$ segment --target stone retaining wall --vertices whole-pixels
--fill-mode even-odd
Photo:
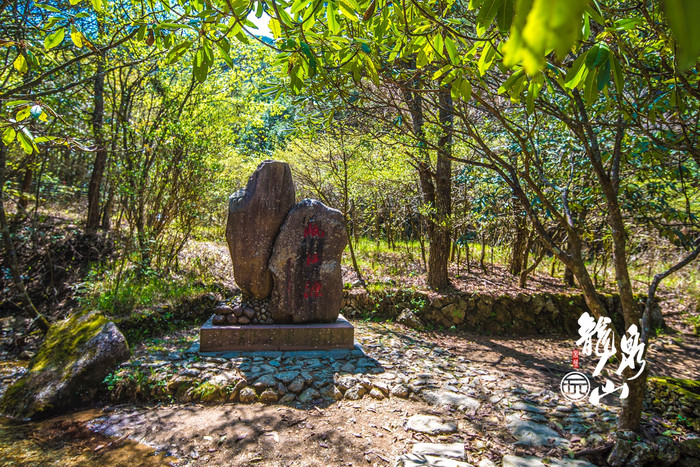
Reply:
[[[645,402],[648,409],[669,419],[685,425],[692,430],[700,433],[700,381],[665,377],[650,377],[648,380],[647,391]]]
[[[544,293],[495,296],[462,292],[455,292],[447,294],[416,290],[398,289],[369,294],[364,289],[354,288],[344,290],[343,314],[347,317],[375,319],[379,320],[394,319],[410,325],[411,315],[418,320],[412,327],[454,328],[462,330],[494,334],[523,335],[561,333],[576,335],[578,328],[578,319],[583,312],[589,311],[582,294],[556,294]],[[618,330],[624,329],[619,296],[604,293],[601,297]]]

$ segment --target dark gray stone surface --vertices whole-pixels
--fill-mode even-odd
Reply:
[[[270,314],[276,323],[311,323],[316,322],[331,323],[337,319],[342,303],[341,255],[347,243],[347,236],[343,215],[337,210],[328,207],[316,200],[305,199],[293,207],[283,224],[273,249],[269,264],[274,280],[274,285],[270,302]]]
[[[268,263],[275,240],[290,209],[294,204],[295,194],[290,168],[287,163],[276,161],[263,161],[249,179],[246,188],[239,190],[230,197],[226,231],[226,237],[233,264],[235,281],[244,294],[260,299],[268,297],[272,290],[272,277],[268,269]]]

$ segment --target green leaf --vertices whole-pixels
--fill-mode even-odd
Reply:
[[[21,52],[14,61],[13,64],[14,68],[21,74],[27,73],[28,67],[25,57]]]
[[[230,45],[227,40],[223,39],[216,42],[218,48],[221,56],[230,68],[234,68],[234,65],[229,53],[230,49]]]
[[[435,50],[440,56],[444,56],[444,40],[441,33],[439,33],[435,35],[433,42],[433,46]]]
[[[524,70],[519,70],[514,73],[499,87],[498,92],[499,95],[510,90],[518,80],[524,77]]]
[[[599,9],[597,4],[594,2],[587,5],[584,9],[586,15],[591,18],[599,24],[605,26],[605,20],[602,15]]]
[[[20,122],[26,119],[30,116],[31,110],[31,106],[26,106],[20,109],[19,109],[15,116],[15,121]]]
[[[509,40],[504,49],[504,62],[508,67],[521,62],[526,71],[532,75],[544,67],[546,55],[554,50],[560,59],[565,57],[580,34],[582,21],[582,14],[588,0],[531,0],[531,7],[525,11],[530,0],[523,0],[517,4],[516,15]]]
[[[195,78],[198,82],[203,83],[206,79],[208,73],[209,65],[207,58],[206,53],[203,47],[200,47],[196,53],[194,58],[193,69],[193,73]]]
[[[34,151],[34,144],[31,135],[24,131],[20,131],[22,132],[17,133],[17,139],[25,153],[30,154]]]
[[[147,30],[147,26],[145,25],[141,25],[137,33],[137,39],[138,41],[142,41],[146,38],[145,37]]]
[[[79,3],[81,1],[79,0],[70,0],[70,5],[74,5],[73,6]]]
[[[460,78],[456,79],[452,82],[450,90],[453,101],[457,101],[459,98],[460,93],[459,82],[463,78]]]
[[[585,64],[587,68],[591,69],[596,65],[594,65],[598,58],[599,51],[600,47],[600,43],[596,43],[595,45],[590,48],[586,54]]]
[[[471,97],[472,89],[471,83],[470,83],[468,79],[463,79],[460,84],[459,88],[460,88],[461,95],[463,96],[464,101],[469,101]]]
[[[490,42],[486,42],[483,49],[482,49],[480,57],[478,61],[478,69],[481,76],[482,76],[490,69],[492,64],[495,57],[496,50],[492,46]]]
[[[437,80],[442,76],[450,72],[453,68],[452,64],[447,64],[435,72],[432,77],[432,80]]]
[[[472,91],[472,87],[470,82],[466,79],[462,78],[457,78],[452,82],[450,92],[453,100],[462,100],[466,101],[470,100]]]
[[[82,37],[82,33],[75,29],[76,28],[71,28],[71,39],[72,41],[78,48],[82,48],[83,44]]]
[[[296,0],[292,5],[290,11],[293,15],[295,14],[311,3],[312,0]]]
[[[610,53],[610,50],[607,44],[601,43],[599,47],[598,46],[598,51],[592,66],[598,67],[607,61]]]
[[[584,21],[582,33],[582,41],[588,41],[590,37],[591,30],[590,25],[590,19],[589,15],[584,15]]]
[[[531,115],[534,111],[535,100],[536,100],[543,85],[543,74],[536,74],[530,81],[528,88],[528,92],[526,100],[527,113]]]
[[[59,45],[63,41],[65,34],[65,28],[61,28],[52,33],[47,35],[44,41],[44,46],[47,51]]]
[[[611,68],[612,74],[616,89],[618,94],[622,94],[624,87],[624,77],[619,63],[617,59],[614,55],[611,55],[610,60],[611,64]]]
[[[667,19],[677,43],[677,59],[679,68],[684,71],[691,67],[696,63],[700,49],[700,28],[697,27],[696,21],[700,14],[700,2],[696,0],[665,0],[663,3]]]
[[[565,76],[564,80],[567,84],[575,78],[578,74],[586,59],[587,55],[582,53],[577,57],[568,70]],[[571,88],[575,87],[575,83],[574,85],[570,86]]]
[[[598,95],[597,80],[597,74],[595,71],[591,70],[586,78],[583,90],[584,94],[584,98],[586,102],[589,106],[594,104],[596,99]]]
[[[496,19],[497,24],[500,30],[504,33],[510,29],[514,18],[515,0],[504,0],[501,5],[497,12]]]
[[[211,47],[211,43],[207,38],[203,39],[203,44],[202,48],[204,51],[204,56],[208,66],[211,66],[214,62],[214,55],[213,51]]]
[[[186,41],[179,44],[172,48],[169,52],[166,58],[166,64],[171,64],[175,62],[181,58],[184,54],[191,46],[194,43],[191,41]],[[222,40],[218,42],[223,42],[223,40]]]
[[[374,64],[371,59],[371,58],[365,55],[365,63],[366,67],[365,68],[371,79],[373,83],[377,86],[379,86],[379,79],[377,71]]]
[[[91,0],[91,3],[95,11],[99,13],[103,12],[104,6],[102,0]]]
[[[41,29],[45,30],[49,30],[53,28],[56,24],[64,20],[65,19],[59,16],[51,16],[46,22]]]
[[[189,25],[181,24],[170,22],[161,22],[155,27],[158,29],[188,29],[192,28]]]
[[[338,0],[338,4],[341,14],[350,20],[354,22],[358,22],[359,21],[356,15],[351,6],[350,6],[343,0]]]
[[[309,46],[306,42],[300,42],[299,45],[302,52],[306,57],[310,59],[313,58],[310,47]],[[362,45],[366,47],[366,44],[362,44]]]
[[[273,35],[274,38],[280,38],[281,36],[281,29],[279,21],[275,19],[271,19],[268,24],[268,26]]]
[[[500,8],[502,8],[503,4],[505,0],[485,0],[482,4],[476,19],[477,24],[478,24],[485,28],[489,26],[493,21],[497,14]]]
[[[449,36],[445,36],[445,45],[452,64],[459,64],[459,56],[457,48],[453,40]]]
[[[607,84],[610,80],[611,70],[611,62],[609,59],[605,64],[601,70],[598,75],[597,87],[598,91],[602,91]]]
[[[31,102],[32,101],[28,100],[21,99],[19,100],[13,100],[4,102],[4,105],[8,107],[11,107],[19,105],[27,104]]]
[[[50,5],[36,3],[35,6],[42,9],[56,13],[60,13],[61,11],[57,8]]]
[[[3,133],[2,139],[4,144],[6,145],[10,145],[14,140],[16,136],[16,132],[14,128],[10,127],[8,127]]]
[[[643,21],[639,18],[631,18],[627,19],[622,19],[615,22],[615,30],[629,30],[634,29],[638,26],[643,25]]]
[[[337,18],[337,13],[338,9],[337,5],[335,1],[328,1],[326,11],[329,28],[333,34],[337,34],[340,32],[341,28]]]
[[[57,141],[61,138],[59,138],[55,136],[42,136],[34,138],[34,143],[41,143],[46,142]]]

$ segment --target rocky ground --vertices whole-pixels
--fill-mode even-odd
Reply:
[[[200,357],[190,352],[197,333],[195,329],[148,343],[136,349],[131,360],[109,379],[112,397],[124,402],[81,417],[75,423],[111,441],[97,440],[90,455],[93,462],[100,462],[129,440],[152,447],[159,455],[148,459],[155,464],[186,465],[456,465],[567,465],[603,465],[611,451],[618,397],[609,395],[600,406],[566,401],[558,389],[562,377],[571,370],[572,338],[564,337],[512,339],[460,334],[417,332],[392,323],[355,322],[357,339],[363,351],[332,355],[262,354],[251,356]],[[685,336],[663,336],[651,346],[649,363],[652,374],[671,374],[678,377],[698,377],[700,349],[695,339]],[[650,452],[662,445],[662,455],[679,456],[680,450],[664,443],[662,432],[677,440],[695,436],[680,424],[649,415],[644,430]],[[631,455],[649,455],[640,446],[620,455],[625,465],[632,461]],[[65,429],[65,418],[41,426],[48,431]],[[581,370],[589,374],[597,362],[582,355]],[[154,398],[159,398],[165,403],[138,405]],[[630,447],[641,444],[633,436]],[[665,366],[669,360],[678,366]]]

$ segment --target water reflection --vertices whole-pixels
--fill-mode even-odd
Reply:
[[[160,455],[156,455],[153,449],[130,440],[111,438],[94,432],[87,427],[87,422],[102,415],[101,410],[93,409],[60,416],[37,422],[15,422],[0,416],[0,465],[45,466],[130,466],[159,466],[176,464],[178,460]]]

